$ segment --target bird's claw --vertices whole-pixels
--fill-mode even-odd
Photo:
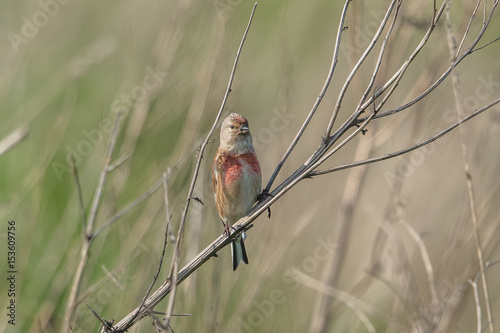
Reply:
[[[231,229],[236,230],[234,227],[229,225],[229,223],[225,223],[224,227],[225,231],[224,229],[224,235],[228,237],[229,238],[231,233],[230,231]]]
[[[273,195],[269,193],[270,192],[266,189],[265,189],[257,196],[257,200],[259,203],[263,201],[268,197],[273,197]]]
[[[262,202],[268,197],[273,197],[273,195],[269,193],[270,192],[266,189],[265,189],[258,195],[257,199],[259,204],[260,203]],[[267,209],[268,215],[269,220],[271,217],[271,211],[269,206]]]

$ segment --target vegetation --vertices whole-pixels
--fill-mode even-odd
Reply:
[[[176,332],[466,332],[499,330],[500,288],[496,282],[500,273],[499,182],[500,157],[498,148],[500,83],[497,2],[453,1],[449,7],[430,1],[358,1],[336,2],[273,1],[259,4],[241,54],[223,115],[233,111],[247,116],[263,171],[265,186],[316,102],[318,107],[269,190],[274,194],[258,207],[272,203],[270,220],[263,213],[239,224],[255,226],[247,232],[246,248],[251,262],[232,272],[228,246],[193,271],[176,289],[173,313],[191,316],[172,316],[170,326]],[[69,325],[73,332],[97,332],[101,324],[93,313],[115,324],[141,304],[163,257],[163,263],[152,292],[168,279],[181,220],[185,222],[179,253],[179,270],[224,232],[212,199],[211,162],[218,144],[218,129],[207,138],[220,109],[235,58],[253,4],[237,0],[100,3],[52,0],[5,3],[0,13],[2,32],[2,77],[0,81],[0,202],[2,267],[7,267],[8,226],[15,220],[16,258],[16,325],[0,320],[1,332],[64,332]],[[155,332],[167,310],[168,296],[153,309],[158,312],[138,321],[128,332]],[[468,120],[459,127],[417,149],[352,168],[332,168],[414,147],[462,120]],[[389,5],[393,5],[382,32],[343,96],[341,88],[379,28]],[[316,150],[319,158],[338,148],[322,165],[295,175],[297,182],[288,192],[279,192]],[[430,32],[429,37],[396,85],[378,94]],[[10,283],[0,284],[2,318],[9,319]],[[420,101],[394,114],[387,113],[422,95],[435,82],[440,83]],[[198,159],[201,163],[185,219],[186,200]],[[332,64],[337,65],[321,103],[317,102]],[[355,121],[342,131],[342,125],[356,111]],[[164,250],[167,221],[171,224]],[[345,146],[337,145],[356,132]],[[489,25],[482,35],[483,21]],[[485,110],[471,119],[466,116]]]

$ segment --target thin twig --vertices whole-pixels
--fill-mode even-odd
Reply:
[[[324,294],[335,298],[342,302],[350,308],[353,309],[357,309],[356,314],[363,313],[363,318],[366,318],[366,321],[361,318],[360,319],[366,327],[367,320],[369,322],[364,312],[368,313],[373,316],[386,320],[389,319],[382,310],[354,297],[346,292],[325,284],[320,281],[316,280],[297,269],[293,267],[292,271],[293,277],[307,287],[312,288]],[[373,331],[369,327],[373,328],[373,325],[370,323],[367,328],[369,331]]]
[[[482,318],[480,301],[477,283],[477,281],[468,280],[469,284],[472,286],[473,290],[474,298],[476,306],[476,312],[477,328],[476,332],[478,333],[482,333],[483,332],[482,327]]]
[[[379,39],[394,8],[398,0],[393,0],[390,4],[384,17],[377,31],[373,37],[370,43],[367,47],[354,67],[347,78],[340,92],[338,97],[330,120],[327,126],[325,134],[325,139],[330,137],[335,121],[340,110],[343,99],[348,88],[362,64],[363,64]],[[379,65],[381,61],[379,58]],[[384,53],[381,51],[381,55]]]
[[[74,156],[75,155],[71,155],[71,160],[73,173],[75,180],[79,202],[80,210],[82,217],[83,230],[85,230],[85,223],[87,220],[84,201],[83,199],[83,195],[80,180],[78,174],[76,163]]]
[[[436,26],[443,12],[445,7],[445,3],[443,3],[439,10],[434,12],[433,18],[431,23],[428,29],[422,38],[419,44],[408,58],[403,64],[385,84],[379,90],[374,93],[373,97],[364,103],[359,111],[363,111],[368,108],[373,101],[385,92],[389,87],[393,86],[395,81],[401,79],[401,75],[405,72],[409,65],[416,57],[428,41]],[[442,82],[446,76],[444,76],[441,81],[437,85],[435,82],[435,87],[431,90],[425,92],[418,96],[413,100],[407,103],[399,108],[403,108],[404,106],[408,107],[421,100],[424,96],[423,97],[424,93],[429,93]],[[388,112],[398,110],[397,112],[402,111],[397,108],[397,109],[381,113],[378,114],[375,119],[379,118],[386,114],[389,115]],[[366,120],[362,118],[357,121],[360,122]],[[409,105],[412,101],[414,103]]]
[[[161,177],[159,180],[152,185],[149,189],[134,200],[128,205],[108,220],[90,236],[92,240],[96,238],[102,231],[109,227],[123,216],[133,209],[152,195],[162,186],[163,180]]]
[[[102,318],[91,308],[89,304],[85,303],[86,305],[94,316],[98,319],[102,326],[105,330],[107,332],[114,332],[114,330],[112,328],[113,321],[107,321]],[[72,333],[72,328],[70,328],[70,329]]]
[[[462,153],[464,165],[464,170],[471,213],[477,254],[479,266],[484,268],[484,263],[482,246],[479,234],[478,220],[472,182],[472,175],[470,169],[467,147],[465,141],[465,130],[464,126],[459,126],[459,131],[461,142]],[[457,46],[451,28],[450,16],[451,4],[449,0],[447,0],[446,22],[446,26],[448,45],[452,62],[454,62],[454,56],[457,52],[456,51]],[[486,311],[488,320],[490,333],[495,333],[491,305],[489,297],[488,286],[486,278],[486,274],[482,273],[481,278],[486,307]],[[461,119],[463,112],[462,105],[460,99],[458,75],[454,69],[451,74],[452,78],[452,86],[454,97],[455,109],[459,121]]]
[[[176,248],[174,252],[174,257],[171,265],[169,274],[169,278],[172,282],[174,287],[170,296],[165,317],[165,321],[164,328],[170,327],[170,321],[172,314],[174,302],[175,293],[177,284],[178,266],[178,255],[177,248],[179,241],[180,237],[178,235],[176,243]],[[166,202],[168,201],[167,192],[167,188],[166,177],[164,178],[165,198]],[[166,213],[168,216],[169,212],[168,205],[167,206]]]
[[[348,6],[352,0],[347,0],[344,5],[340,20],[338,27],[334,50],[330,67],[328,74],[322,89],[311,110],[295,137],[275,169],[266,186],[266,191],[269,192],[273,183],[285,162],[300,139],[319,106],[328,88],[331,81],[338,61],[338,57],[342,33],[344,30],[344,23],[347,12]]]
[[[99,208],[101,203],[104,190],[105,181],[108,173],[107,170],[111,162],[111,158],[116,142],[120,128],[121,118],[124,112],[123,110],[120,110],[117,115],[117,117],[113,129],[107,151],[103,171],[102,169],[96,190],[94,195],[93,200],[91,207],[89,216],[86,227],[86,237],[90,237],[92,234],[92,232]]]
[[[410,101],[394,109],[379,113],[375,118],[376,119],[392,115],[407,109],[421,100],[433,91],[451,74],[452,70],[456,67],[468,56],[479,49],[475,49],[475,47],[482,38],[488,27],[499,1],[497,0],[494,3],[487,21],[483,26],[470,47],[449,66],[436,81],[432,84],[422,93]],[[445,8],[446,0],[438,12],[436,19],[440,17]],[[387,89],[387,85],[392,84],[394,76],[388,81],[380,91]],[[362,109],[368,106],[373,100],[369,100],[364,104]],[[359,123],[365,120],[363,119],[359,119]],[[374,96],[376,97],[379,95],[379,91]],[[429,40],[427,34],[425,40]],[[400,72],[398,71],[395,76]]]
[[[83,243],[80,255],[80,260],[77,267],[68,300],[65,316],[65,327],[64,332],[69,332],[71,327],[72,321],[77,304],[78,296],[79,291],[84,270],[88,260],[88,256],[92,240],[92,234],[93,226],[95,221],[102,197],[104,185],[106,179],[107,171],[115,145],[119,131],[121,118],[123,111],[119,111],[116,118],[108,146],[106,156],[92,205],[91,213],[83,230]]]
[[[394,27],[398,16],[400,7],[401,5],[401,1],[398,2],[392,22],[384,39],[382,45],[380,49],[378,58],[372,74],[371,79],[366,89],[357,106],[356,111],[359,112],[361,105],[365,102],[373,87],[379,70],[381,66],[385,50]],[[378,29],[382,29],[382,23],[385,28],[386,21],[384,17],[384,21],[381,23],[381,27]],[[375,102],[375,97],[373,99]],[[392,7],[391,10],[392,12]],[[388,15],[387,16],[388,19]]]
[[[313,170],[308,166],[312,164],[317,166],[322,163],[341,147],[349,142],[360,131],[356,131],[334,149],[325,154],[325,152],[351,128],[354,126],[361,126],[361,131],[373,119],[375,119],[377,114],[394,92],[409,66],[416,56],[426,43],[434,29],[441,14],[444,8],[444,4],[437,13],[435,12],[430,26],[425,36],[412,54],[391,79],[387,81],[383,88],[375,92],[370,100],[364,103],[361,108],[358,107],[352,114],[340,127],[335,133],[327,138],[327,145],[324,147],[320,146],[306,162],[306,163],[287,179],[285,183],[294,178],[298,175],[303,173],[305,169]],[[370,104],[375,103],[376,98],[382,94],[387,88],[390,91],[386,93],[378,107],[374,107],[374,113],[367,118],[359,119],[359,117]],[[397,17],[398,11],[396,11],[394,20],[381,48],[381,54],[383,54],[389,37]],[[374,72],[376,74],[383,58],[379,57]],[[399,4],[397,8],[399,9]]]
[[[410,235],[414,240],[417,245],[425,267],[430,288],[432,300],[432,306],[439,306],[439,300],[435,282],[434,272],[430,258],[425,245],[422,239],[415,229],[406,221],[407,220],[402,219],[398,221],[407,229],[407,230]]]
[[[321,175],[347,169],[354,167],[373,163],[381,161],[405,154],[435,141],[464,123],[487,110],[500,103],[500,98],[495,100],[489,104],[477,110],[471,114],[458,121],[444,130],[425,140],[411,147],[406,148],[395,152],[389,153],[385,155],[373,158],[355,162],[342,165],[322,170],[314,171],[311,172],[307,175],[310,177]]]
[[[476,307],[477,328],[477,332],[483,332],[482,326],[481,311],[480,299],[479,297],[478,286],[477,286],[479,278],[486,274],[487,270],[491,267],[495,265],[500,264],[500,260],[495,260],[497,261],[490,262],[486,262],[483,268],[479,270],[475,276],[474,280],[469,279],[468,281],[471,285],[473,288],[474,296]]]
[[[14,147],[27,137],[29,133],[29,129],[28,125],[25,125],[20,127],[15,130],[2,140],[0,142],[0,156],[2,155]]]
[[[460,43],[460,44],[456,50],[455,54],[453,58],[456,59],[458,56],[461,50],[466,38],[467,37],[474,18],[476,14],[478,9],[481,2],[481,0],[478,0],[478,1],[474,10],[469,20],[466,30]]]
[[[166,215],[166,225],[165,229],[163,246],[157,270],[149,287],[141,302],[140,306],[138,307],[136,312],[134,316],[130,320],[130,321],[126,326],[125,332],[129,328],[131,324],[135,319],[143,307],[146,300],[148,298],[151,291],[158,278],[159,274],[161,270],[168,240],[169,228],[170,228],[171,220],[169,213],[168,195],[167,186],[167,174],[166,171],[163,175],[163,183],[165,198],[165,205],[167,214]],[[167,321],[166,327],[169,326]]]
[[[474,52],[475,52],[487,47],[494,43],[498,42],[500,39],[500,37],[498,37],[493,40],[487,43],[486,44],[476,48],[471,51]]]
[[[107,275],[80,293],[79,292],[78,303],[79,304],[89,296],[96,292],[100,288],[110,281],[112,275],[113,277],[117,274],[121,274],[123,275],[125,268],[130,267],[131,263],[132,263],[139,258],[140,254],[138,253],[131,257],[122,263],[116,268],[111,272],[107,273],[107,270],[103,269]],[[123,284],[119,282],[116,278],[113,278],[117,280],[115,283],[120,290],[124,288]]]
[[[128,154],[124,154],[120,157],[114,162],[108,166],[107,172],[109,173],[113,171],[129,159],[130,155]]]

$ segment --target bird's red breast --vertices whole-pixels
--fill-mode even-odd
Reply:
[[[256,201],[261,189],[261,168],[255,152],[243,153],[245,154],[231,155],[230,153],[218,151],[214,160],[213,173],[213,181],[214,191],[216,198],[216,203],[219,214],[223,219],[227,219],[233,222],[246,214]]]
[[[260,176],[261,172],[260,165],[255,152],[251,152],[234,156],[227,155],[222,166],[222,173],[224,176],[224,183],[231,185],[232,183],[237,182],[241,179],[243,172],[249,172]]]

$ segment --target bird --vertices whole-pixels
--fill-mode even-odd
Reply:
[[[230,235],[230,226],[249,212],[261,193],[262,179],[260,164],[254,149],[247,119],[243,115],[232,113],[222,121],[220,133],[220,143],[214,158],[212,170],[212,180],[216,206],[217,210],[225,229],[224,233],[228,236]],[[231,241],[232,265],[234,272],[241,262],[248,264],[248,259],[245,248],[244,241],[247,237],[244,231]]]

